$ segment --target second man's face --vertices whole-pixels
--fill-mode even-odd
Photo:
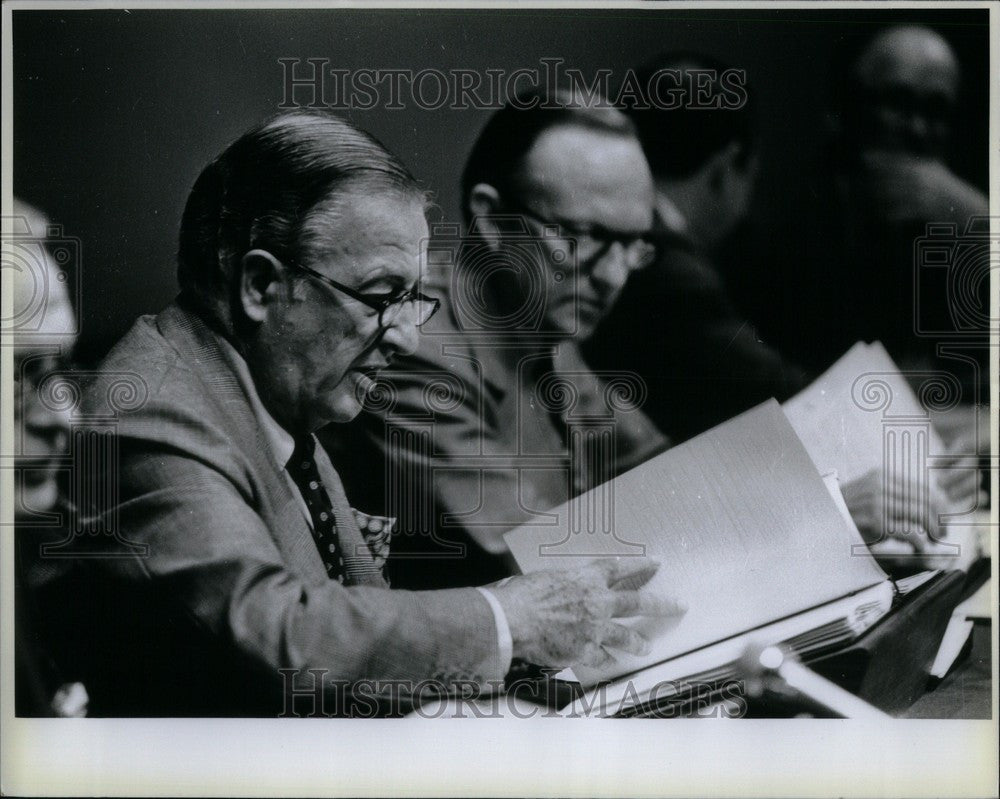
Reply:
[[[653,223],[653,182],[640,145],[631,137],[572,127],[562,127],[543,132],[525,158],[520,204],[533,214],[556,225],[567,238],[576,238],[573,279],[560,278],[567,264],[548,264],[545,328],[578,338],[587,338],[617,299],[630,272],[629,255],[620,240],[607,245],[607,239],[626,239],[648,235]],[[548,245],[542,235],[541,248],[548,253]]]

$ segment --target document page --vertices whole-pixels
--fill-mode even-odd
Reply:
[[[881,344],[859,342],[808,387],[783,404],[785,413],[821,473],[836,469],[842,485],[887,462],[900,472],[911,467],[918,468],[927,457],[944,455],[945,448],[913,390]]]
[[[646,590],[679,596],[690,606],[685,615],[668,621],[636,620],[634,625],[653,640],[653,652],[643,659],[622,655],[613,666],[599,672],[574,666],[574,671],[584,685],[633,671],[864,589],[886,578],[871,556],[851,550],[862,539],[843,517],[804,448],[776,401],[771,400],[677,447],[506,535],[507,542],[522,571],[567,567],[592,557],[648,555],[662,564]],[[609,522],[604,529],[586,524],[595,520]]]
[[[841,486],[877,469],[885,479],[912,486],[908,494],[916,504],[928,502],[932,491],[941,502],[946,495],[940,488],[941,458],[946,452],[945,445],[934,427],[935,413],[928,413],[881,343],[858,343],[813,383],[783,405],[785,413],[821,473],[836,471]],[[989,524],[982,512],[973,515],[971,502],[966,507],[950,502],[940,508],[942,525],[937,535],[925,544],[920,563],[926,567],[966,569],[984,554],[981,539]],[[889,568],[910,568],[916,554],[911,544],[888,537],[872,545],[876,554]],[[935,383],[933,375],[926,373],[925,387],[946,389],[945,382]],[[931,407],[943,397],[928,397]]]

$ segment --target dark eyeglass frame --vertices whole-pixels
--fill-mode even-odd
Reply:
[[[287,260],[283,263],[344,294],[378,312],[378,328],[384,331],[395,321],[394,317],[388,324],[384,322],[386,311],[397,306],[401,311],[403,305],[408,302],[420,302],[428,304],[431,310],[423,320],[414,323],[416,327],[420,327],[432,318],[440,308],[442,302],[437,298],[431,297],[410,288],[401,294],[392,293],[375,295],[362,293],[294,260]]]
[[[599,244],[598,248],[585,259],[578,263],[579,267],[589,269],[607,253],[615,242],[620,243],[626,254],[633,252],[637,244],[642,243],[647,247],[645,254],[636,260],[636,264],[629,264],[629,271],[638,271],[650,264],[656,255],[656,245],[643,235],[623,235],[602,229],[596,234],[592,231],[582,231],[565,222],[544,217],[521,203],[503,200],[504,208],[527,217],[544,226],[556,228],[559,232],[560,237],[575,241],[576,237],[591,239]]]

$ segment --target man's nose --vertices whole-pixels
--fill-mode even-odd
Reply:
[[[614,295],[624,286],[629,274],[626,248],[622,242],[614,241],[607,252],[599,258],[590,271],[590,279],[596,290],[604,296]]]
[[[33,396],[26,398],[23,420],[24,427],[23,431],[27,448],[29,441],[34,442],[33,446],[41,445],[48,451],[44,452],[25,452],[26,455],[35,455],[48,454],[52,451],[60,451],[65,448],[70,425],[69,411],[56,410],[49,407],[38,397],[36,390]]]
[[[928,140],[930,132],[930,125],[926,116],[920,113],[914,113],[909,116],[908,121],[909,132],[913,142],[920,144]]]
[[[419,342],[419,331],[414,321],[416,311],[411,307],[405,307],[398,316],[385,330],[381,341],[383,349],[388,349],[391,355],[407,355],[415,351]]]

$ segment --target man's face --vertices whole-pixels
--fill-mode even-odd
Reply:
[[[57,279],[60,271],[46,254],[47,261],[38,275],[15,274],[12,281],[15,312],[33,303],[32,291],[42,290],[47,293],[41,322],[36,332],[16,335],[13,357],[14,377],[14,424],[22,458],[17,459],[23,479],[15,505],[15,518],[30,518],[33,514],[52,510],[58,499],[57,469],[59,460],[67,455],[68,413],[56,408],[50,399],[47,403],[38,390],[47,377],[62,368],[65,356],[73,347],[75,323],[65,285]]]
[[[609,238],[645,236],[650,231],[653,219],[653,182],[640,145],[631,137],[572,127],[560,127],[544,132],[527,154],[522,167],[516,204],[531,214],[526,221],[533,234],[542,237],[544,224],[537,217],[557,225],[562,235],[577,239],[576,279],[558,279],[566,264],[555,262],[556,249],[543,237],[539,244],[553,262],[546,264],[546,285],[545,322],[547,329],[586,339],[615,302],[630,272],[627,253],[621,241],[602,248]]]
[[[867,121],[869,143],[878,147],[926,155],[941,155],[949,138],[951,118],[958,94],[959,72],[955,57],[947,43],[933,32],[919,28],[900,28],[891,30],[877,39],[860,59],[857,68],[860,83],[868,96]]]
[[[286,284],[270,308],[251,347],[250,366],[269,410],[288,428],[313,431],[329,422],[348,422],[360,412],[362,397],[372,386],[375,373],[389,363],[396,354],[410,352],[415,348],[417,332],[412,313],[405,312],[383,332],[379,328],[377,311],[333,288],[290,268],[285,271]],[[419,274],[419,262],[429,234],[421,202],[415,198],[357,191],[342,195],[333,203],[319,206],[311,212],[306,228],[313,244],[306,248],[311,254],[301,263],[365,295],[397,295],[414,286]]]

